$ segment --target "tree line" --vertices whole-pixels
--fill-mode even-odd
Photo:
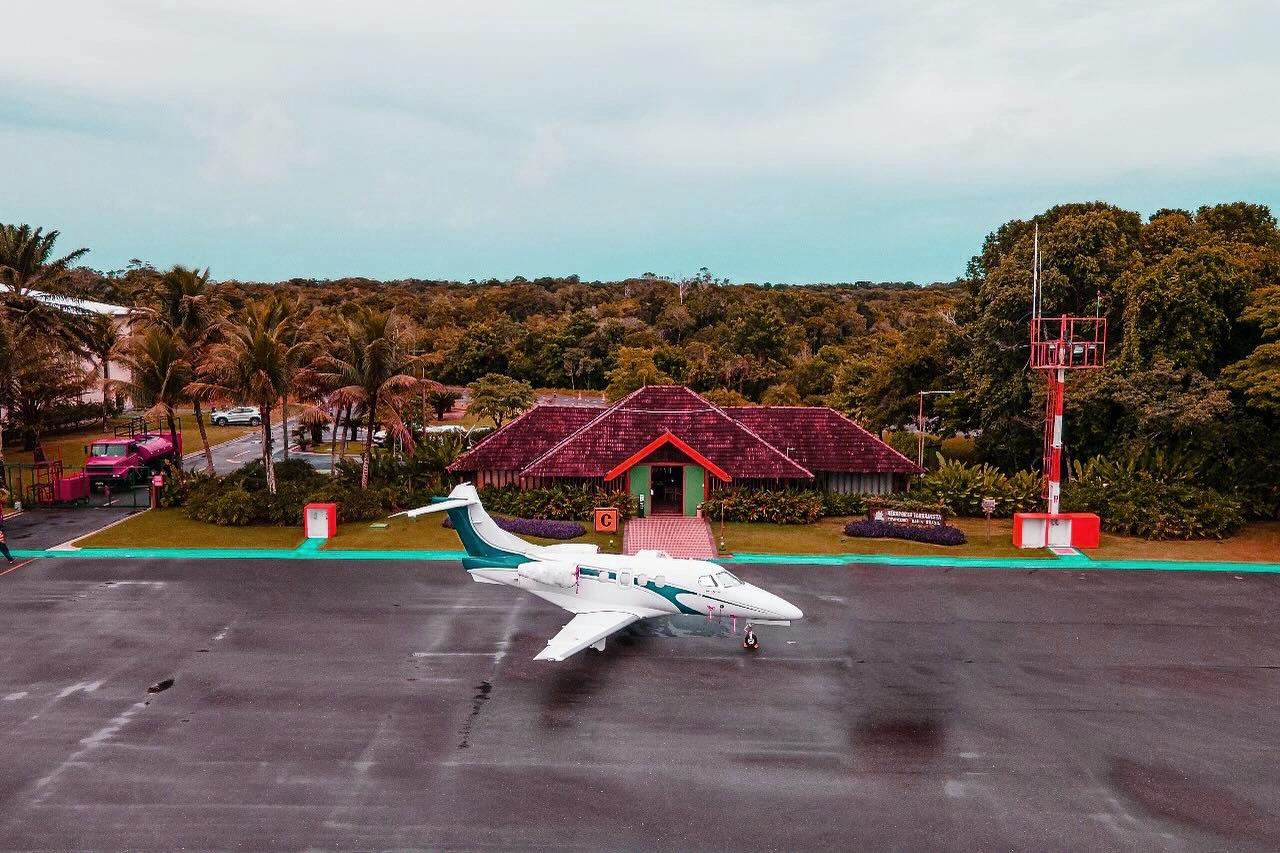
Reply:
[[[977,458],[1011,471],[1039,465],[1044,383],[1027,368],[1033,231],[1040,228],[1045,314],[1103,314],[1110,330],[1108,366],[1070,378],[1066,427],[1069,458],[1136,458],[1158,452],[1186,475],[1243,495],[1253,515],[1274,517],[1280,509],[1280,231],[1267,207],[1240,202],[1142,215],[1100,202],[1057,206],[1029,219],[1006,222],[988,236],[958,280],[934,285],[853,283],[799,286],[727,283],[706,270],[682,279],[647,274],[620,282],[586,282],[570,277],[477,282],[348,279],[265,282],[215,281],[192,269],[157,270],[140,261],[107,273],[80,266],[82,250],[59,258],[51,251],[56,232],[5,225],[0,245],[2,398],[12,418],[26,418],[22,400],[33,364],[61,365],[71,352],[121,350],[158,380],[136,391],[145,399],[255,402],[266,412],[284,408],[311,422],[360,421],[403,433],[407,400],[427,387],[437,394],[483,380],[482,404],[495,399],[497,423],[530,404],[532,387],[599,391],[613,400],[644,384],[678,381],[722,403],[823,404],[848,413],[872,430],[901,430],[913,422],[920,390],[954,390],[931,400],[933,430],[973,436]],[[100,324],[59,315],[28,295],[37,290],[128,305],[145,318],[127,344],[102,339]],[[25,344],[23,359],[11,359],[15,340],[29,341],[38,333],[47,351]]]

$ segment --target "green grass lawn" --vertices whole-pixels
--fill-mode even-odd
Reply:
[[[340,525],[337,536],[325,544],[327,549],[354,550],[406,549],[411,550],[461,550],[462,546],[454,531],[443,526],[439,516],[424,516],[416,518],[399,517],[386,520],[387,528],[375,528],[369,523],[355,523]],[[622,538],[620,534],[613,537],[595,533],[587,523],[583,525],[588,529],[585,535],[569,542],[597,544],[602,552],[621,553]],[[529,541],[539,544],[556,544],[560,541],[528,537]]]
[[[722,535],[719,523],[711,525],[718,544],[723,538],[725,553],[873,553],[918,556],[940,556],[1047,559],[1053,556],[1044,549],[1017,549],[1012,546],[1012,523],[1010,519],[994,519],[991,523],[990,543],[987,539],[987,521],[980,518],[954,518],[949,522],[965,531],[969,543],[960,547],[934,546],[889,539],[862,539],[845,537],[841,531],[848,518],[829,518],[812,525],[726,524]],[[1280,562],[1280,522],[1259,522],[1247,526],[1240,534],[1227,540],[1157,541],[1103,534],[1100,548],[1083,551],[1091,558],[1101,560],[1143,559],[1193,561]]]
[[[1101,538],[1101,547],[1084,552],[1096,559],[1164,559],[1190,561],[1280,562],[1280,521],[1250,523],[1236,536],[1223,540],[1193,540],[1189,541],[1169,540],[1156,542],[1130,537],[1117,536],[1104,533]]]
[[[263,526],[229,527],[214,525],[187,519],[180,509],[159,509],[141,513],[109,529],[76,541],[76,545],[83,548],[129,547],[184,548],[275,548],[292,549],[303,541],[302,525],[294,527]]]
[[[933,546],[897,540],[849,538],[842,534],[845,518],[829,518],[812,525],[731,524],[711,526],[718,543],[723,540],[722,553],[859,554],[1047,559],[1053,556],[1041,549],[1021,550],[1012,547],[1010,520],[993,520],[988,544],[985,519],[953,519],[954,524],[964,530],[970,542],[958,547]],[[254,526],[225,527],[189,520],[178,509],[144,512],[112,528],[76,541],[80,547],[296,548],[303,540],[301,527]],[[1236,537],[1220,542],[1211,540],[1155,542],[1103,534],[1101,548],[1085,552],[1094,559],[1142,559],[1210,561],[1280,562],[1280,521],[1251,524]],[[337,536],[324,546],[336,550],[461,550],[460,542],[453,531],[442,526],[438,517],[428,516],[412,519],[401,517],[386,520],[387,528],[377,528],[367,521],[339,525]],[[588,528],[588,533],[572,542],[597,544],[604,553],[621,553],[622,536],[598,534]],[[531,539],[538,544],[556,544],[553,540]]]
[[[723,541],[722,553],[774,553],[819,554],[870,553],[915,556],[939,556],[1043,559],[1053,557],[1045,550],[1022,551],[1011,546],[1011,521],[993,520],[989,545],[986,538],[986,519],[954,519],[952,523],[964,530],[969,542],[961,546],[937,546],[892,539],[869,539],[848,537],[843,534],[843,527],[852,518],[832,516],[811,525],[725,523],[723,531],[718,523],[712,523],[712,529],[718,545]]]

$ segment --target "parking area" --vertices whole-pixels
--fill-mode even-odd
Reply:
[[[345,848],[1016,849],[1265,850],[1280,846],[1280,706],[1280,578],[1272,575],[744,566],[735,571],[798,604],[807,618],[791,628],[762,629],[763,653],[747,657],[725,625],[693,617],[637,624],[607,646],[555,665],[531,660],[568,617],[556,608],[508,589],[471,583],[456,564],[45,559],[0,578],[0,723],[6,739],[0,770],[0,846],[12,849]]]

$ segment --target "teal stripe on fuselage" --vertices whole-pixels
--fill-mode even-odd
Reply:
[[[675,597],[680,593],[695,594],[688,590],[677,586],[665,585],[659,586],[652,581],[648,581],[643,588],[660,596],[676,607],[678,612],[684,614],[699,614],[700,611],[690,608]],[[578,570],[582,577],[595,579],[602,575],[613,578],[617,578],[618,572],[601,569],[597,569],[584,566],[580,566]]]

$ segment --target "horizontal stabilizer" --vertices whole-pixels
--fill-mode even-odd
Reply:
[[[401,515],[412,518],[420,515],[446,511],[467,506],[478,503],[476,499],[466,498],[449,499],[414,509],[404,511],[394,515]]]

